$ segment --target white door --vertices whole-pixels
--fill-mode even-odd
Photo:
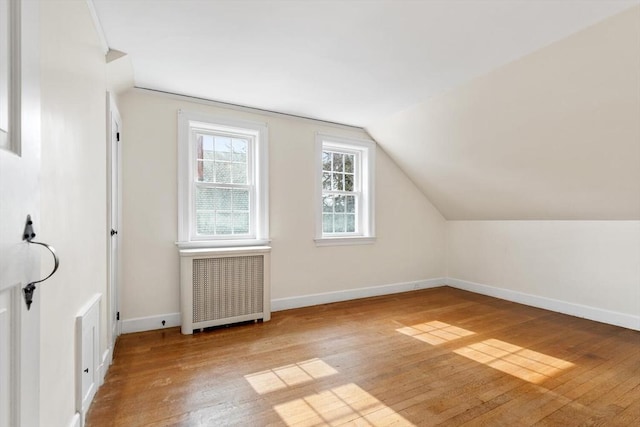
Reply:
[[[31,308],[27,310],[21,290],[27,283],[41,279],[39,262],[42,248],[28,243],[22,239],[27,215],[31,216],[37,234],[40,222],[39,202],[40,130],[38,19],[39,2],[23,0],[0,0],[0,84],[0,426],[39,426],[39,389],[40,296],[37,290]]]
[[[109,221],[110,225],[109,250],[109,314],[110,318],[109,325],[111,336],[111,349],[115,349],[115,341],[120,332],[119,309],[119,294],[118,290],[120,274],[119,237],[121,210],[121,182],[120,178],[121,164],[120,134],[121,120],[115,103],[108,92],[107,95],[108,132],[109,156],[110,165],[109,170]]]

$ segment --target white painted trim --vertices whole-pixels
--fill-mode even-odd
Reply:
[[[81,425],[84,425],[86,415],[93,400],[100,384],[101,369],[99,352],[100,346],[100,334],[102,330],[101,320],[102,316],[101,298],[102,294],[97,293],[82,307],[76,316],[75,361],[75,408],[81,417]],[[86,391],[83,387],[83,380],[85,372],[90,375],[90,386]],[[91,360],[84,360],[85,346],[91,346]],[[85,340],[85,333],[91,333],[91,340]]]
[[[445,286],[445,278],[434,278],[429,279],[377,286],[323,293],[275,299],[271,300],[271,307],[272,311],[278,311],[343,301],[405,292],[423,289]]]
[[[240,248],[238,249],[256,247],[263,246],[261,247],[267,246],[271,243],[271,239],[255,240],[251,239],[243,240],[236,240],[202,241],[186,241],[184,242],[178,241],[174,243],[180,251],[195,249],[221,249]]]
[[[112,93],[107,90],[106,95],[106,142],[107,164],[107,232],[114,229],[122,234],[122,145],[114,133],[116,125],[119,133],[122,128],[122,120]],[[122,255],[121,244],[117,235],[113,236],[107,235],[108,244],[107,257],[107,277],[106,321],[108,347],[113,347],[120,332],[120,322],[117,318],[116,314],[120,306],[120,283],[122,283]],[[114,217],[113,200],[115,194],[117,208]],[[113,188],[114,174],[117,188]],[[115,259],[111,259],[115,249]],[[114,147],[115,143],[115,161],[114,158]]]
[[[135,86],[132,90],[136,92],[172,99],[180,101],[194,103],[237,111],[265,116],[298,120],[309,123],[310,122],[324,126],[352,131],[354,130],[365,131],[365,129],[358,126],[328,121],[316,118],[308,117],[252,107],[209,99],[196,97],[175,93],[149,88]]]
[[[232,256],[247,255],[269,253],[273,249],[269,246],[250,246],[246,247],[238,247],[216,248],[194,248],[184,249],[180,248],[179,253],[181,257],[190,257],[195,259],[200,258]]]
[[[447,278],[446,283],[448,286],[480,294],[498,298],[522,304],[540,308],[578,317],[623,327],[640,331],[640,316],[617,312],[589,306],[529,294],[516,291],[453,278]]]
[[[314,240],[317,246],[325,246],[359,244],[370,244],[375,243],[375,173],[376,141],[359,138],[350,138],[332,135],[316,131],[315,142],[314,188],[315,226],[315,236]],[[323,174],[322,153],[325,148],[342,151],[353,152],[359,159],[360,172],[355,175],[359,193],[361,194],[357,216],[359,224],[359,229],[357,234],[324,235],[323,228],[322,178]],[[357,240],[366,237],[370,240]]]
[[[181,325],[181,313],[167,313],[169,314],[158,315],[122,320],[122,334],[170,328],[171,327],[176,327]],[[165,326],[161,325],[163,320],[165,320]]]
[[[113,347],[109,347],[103,354],[99,368],[99,386],[103,385],[107,373],[110,366],[112,362],[113,356]]]
[[[269,135],[267,123],[254,121],[240,120],[223,116],[184,111],[180,109],[178,113],[178,242],[183,246],[193,242],[205,242],[209,246],[238,246],[255,245],[269,240]],[[194,187],[193,174],[195,158],[193,135],[193,129],[204,129],[208,131],[231,132],[245,134],[254,140],[250,150],[250,168],[251,207],[252,216],[249,236],[228,239],[213,236],[201,237],[195,235],[195,225],[192,220],[195,216],[195,202],[193,197]]]
[[[73,416],[69,423],[68,422],[68,427],[81,427],[81,417],[79,413],[77,411]]]
[[[373,244],[377,241],[375,237],[368,237],[358,236],[356,237],[340,237],[322,238],[318,238],[314,239],[316,246],[320,247],[331,246],[361,245]]]
[[[93,0],[86,0],[87,5],[99,40],[102,51],[105,55],[109,52],[109,47],[104,33],[103,28],[97,14]]]

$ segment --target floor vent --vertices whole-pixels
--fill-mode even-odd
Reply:
[[[269,280],[270,248],[257,248],[209,249],[185,249],[180,251],[181,259],[181,300],[182,334],[190,334],[196,329],[260,319],[266,321],[270,319],[270,303]]]

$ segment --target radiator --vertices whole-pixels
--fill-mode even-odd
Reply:
[[[180,266],[181,310],[182,334],[192,334],[194,330],[246,321],[259,320],[268,321],[270,317],[270,247],[248,247],[246,248],[200,249],[180,249],[181,262]]]

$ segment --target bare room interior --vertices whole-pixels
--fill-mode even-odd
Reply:
[[[0,12],[0,427],[203,426],[432,426],[563,426],[640,424],[640,0],[161,0],[2,0]]]

